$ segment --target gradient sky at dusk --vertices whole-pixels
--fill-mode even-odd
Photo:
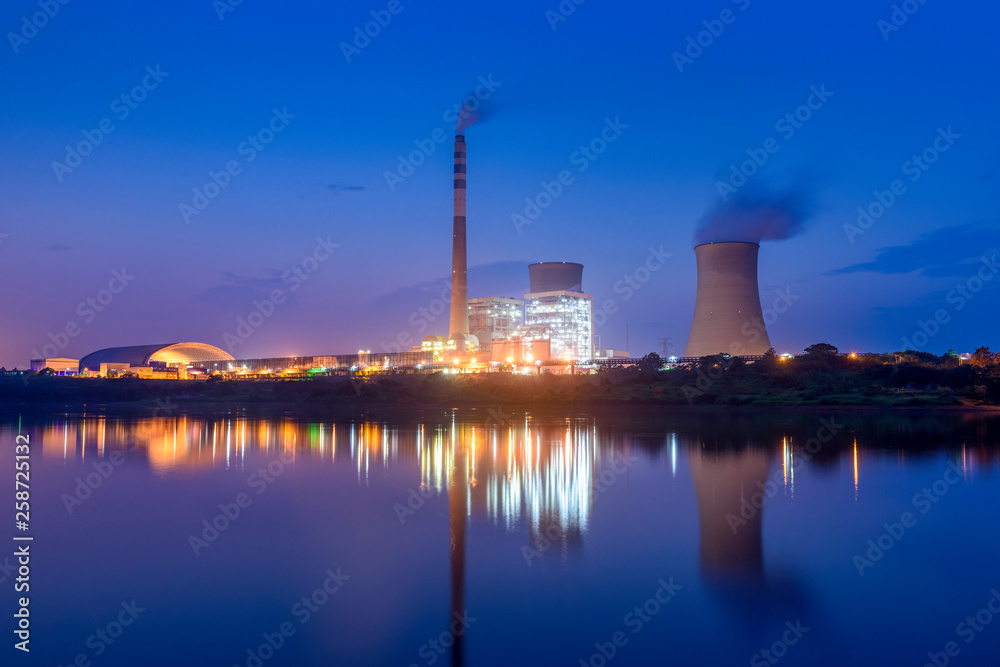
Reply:
[[[0,10],[4,104],[0,119],[0,280],[4,286],[0,326],[0,366],[22,366],[71,321],[80,328],[59,355],[78,358],[101,347],[191,340],[217,344],[275,288],[287,298],[233,354],[255,357],[385,350],[395,339],[447,332],[447,312],[423,330],[417,309],[433,306],[449,276],[452,203],[451,129],[443,114],[486,78],[500,83],[488,101],[492,115],[468,130],[469,296],[521,296],[528,288],[526,264],[540,260],[584,263],[584,290],[618,307],[597,330],[602,347],[625,347],[626,321],[633,355],[656,350],[661,336],[683,351],[693,312],[696,281],[693,241],[700,220],[722,202],[715,183],[772,136],[779,147],[748,183],[746,192],[795,192],[807,204],[804,230],[793,238],[761,244],[760,289],[765,310],[779,289],[799,297],[768,329],[776,350],[796,352],[820,340],[849,350],[896,350],[941,309],[948,318],[922,350],[998,348],[1000,277],[987,261],[1000,251],[1000,126],[1000,60],[994,39],[1000,8],[984,3],[927,2],[885,39],[877,23],[894,13],[890,2],[795,3],[748,0],[667,4],[587,0],[553,29],[545,11],[558,11],[559,1],[502,3],[401,0],[402,10],[348,63],[340,46],[389,2],[263,3],[244,1],[220,18],[211,0],[152,4],[69,2],[27,41],[11,40],[38,3],[14,0]],[[517,229],[510,218],[564,169],[575,179],[532,224]],[[178,209],[232,159],[242,170],[189,224]],[[384,175],[440,127],[449,138],[393,191]],[[864,233],[850,238],[844,228],[898,178],[907,190]],[[727,8],[733,21],[680,73],[672,57]],[[52,166],[107,117],[115,128],[60,181]],[[296,291],[281,277],[313,252],[319,236],[340,245]],[[571,155],[600,134],[608,118],[628,126],[582,173]],[[276,108],[295,116],[250,163],[238,146],[269,123]],[[914,182],[904,164],[950,129],[958,139]],[[823,87],[833,94],[787,139],[774,125]],[[660,247],[672,256],[633,295],[614,287]],[[123,266],[135,278],[93,319],[78,305],[97,295]],[[127,116],[113,101],[149,79],[146,67],[168,73]],[[979,274],[992,278],[968,299],[951,292]]]

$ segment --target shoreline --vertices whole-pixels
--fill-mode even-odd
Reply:
[[[601,375],[514,375],[501,373],[485,375],[378,375],[366,377],[320,377],[297,380],[145,380],[134,378],[74,378],[46,376],[0,378],[0,411],[143,411],[157,414],[178,411],[268,411],[353,413],[390,410],[421,411],[498,409],[534,412],[551,411],[638,411],[644,413],[680,414],[706,411],[753,412],[914,412],[988,413],[1000,410],[991,392],[976,396],[944,386],[883,386],[849,375],[831,383],[826,375],[753,376],[748,372],[704,385],[694,371],[672,371],[656,373],[616,373]]]

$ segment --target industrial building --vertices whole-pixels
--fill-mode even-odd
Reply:
[[[593,353],[593,297],[582,292],[582,265],[568,262],[543,262],[529,265],[530,293],[525,295],[525,301],[502,297],[468,299],[467,264],[467,146],[464,134],[456,134],[454,146],[453,214],[451,288],[448,338],[426,337],[420,348],[420,352],[434,352],[438,356],[466,357],[475,354],[497,361],[548,358],[590,360]],[[547,341],[544,345],[536,345],[536,341]],[[503,345],[493,341],[506,341]]]
[[[696,358],[724,353],[734,356],[753,356],[765,354],[771,347],[763,319],[758,286],[758,244],[746,242],[719,242],[702,244],[695,247],[697,263],[697,288],[695,312],[685,354],[685,358]]]
[[[525,307],[524,326],[519,336],[527,340],[548,340],[550,344],[550,354],[553,359],[591,360],[593,356],[593,296],[582,292],[582,264],[566,262],[543,262],[529,265],[530,292],[525,295]]]
[[[36,359],[30,360],[30,369],[33,371],[41,371],[47,368],[51,370],[57,375],[63,375],[70,376],[78,374],[79,366],[79,360],[68,358],[46,358],[44,359]]]
[[[303,374],[330,373],[344,373],[370,370],[377,371],[394,371],[430,368],[434,362],[434,352],[414,351],[387,353],[377,353],[362,350],[356,354],[244,359],[236,359],[229,361],[216,361],[205,363],[200,367],[211,372],[231,373],[235,375],[246,374],[292,373]]]
[[[134,373],[141,376],[152,377],[164,376],[168,374],[182,378],[186,377],[188,368],[201,368],[208,362],[229,361],[234,359],[230,354],[220,348],[209,344],[193,342],[106,348],[90,354],[82,358],[79,363],[79,374],[104,376],[110,374]]]
[[[469,329],[478,341],[480,353],[488,355],[491,351],[492,340],[498,339],[502,340],[511,337],[524,323],[524,301],[509,297],[487,297],[468,299]]]
[[[400,371],[431,368],[435,361],[435,352],[416,351],[393,353],[374,353],[362,350],[355,354],[244,359],[237,359],[223,350],[209,344],[189,342],[169,345],[155,345],[109,348],[88,355],[79,361],[80,373],[90,376],[109,376],[129,374],[145,378],[172,378],[205,377],[216,372],[235,376],[244,375],[342,373],[365,371]]]
[[[426,335],[420,344],[405,352],[373,353],[362,349],[356,354],[240,359],[213,345],[193,342],[109,348],[88,355],[79,361],[79,373],[86,376],[135,375],[142,377],[206,377],[213,374],[235,377],[285,376],[294,377],[321,374],[400,372],[474,372],[500,367],[540,370],[541,366],[588,363],[594,359],[594,323],[593,296],[582,292],[582,264],[566,262],[542,262],[529,265],[530,290],[522,300],[511,297],[468,298],[466,216],[466,142],[462,133],[455,136],[454,161],[451,294],[447,335]],[[616,351],[604,351],[606,360],[617,356]]]

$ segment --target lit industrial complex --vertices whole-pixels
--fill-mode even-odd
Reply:
[[[451,289],[448,332],[424,337],[420,345],[399,353],[364,350],[348,354],[272,358],[238,359],[217,346],[195,342],[108,348],[91,353],[79,360],[63,358],[31,360],[31,369],[63,375],[106,376],[134,376],[146,378],[202,378],[217,374],[229,377],[275,377],[392,372],[473,372],[492,371],[523,372],[573,372],[596,368],[599,363],[630,363],[628,350],[595,350],[593,297],[583,291],[583,264],[568,262],[540,262],[529,265],[529,291],[522,299],[509,296],[469,297],[467,274],[467,146],[464,135],[457,133],[454,148]],[[696,307],[684,360],[722,353],[752,358],[769,350],[770,344],[761,313],[757,281],[757,243],[725,242],[701,244],[696,247],[698,274]]]

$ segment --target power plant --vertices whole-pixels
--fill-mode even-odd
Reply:
[[[454,148],[453,223],[453,256],[451,286],[449,329],[449,338],[455,342],[456,350],[463,353],[467,350],[469,329],[468,302],[466,221],[466,146],[464,134],[457,134],[455,140]]]
[[[197,343],[184,344],[182,353],[161,362],[151,353],[164,348],[113,348],[92,354],[80,363],[72,359],[32,359],[32,366],[61,373],[126,374],[144,377],[203,375],[218,373],[265,376],[273,373],[388,372],[399,368],[414,372],[477,372],[502,367],[541,372],[541,366],[592,370],[601,364],[626,365],[633,363],[627,350],[596,349],[594,297],[582,291],[583,264],[568,262],[540,262],[529,265],[530,291],[520,298],[491,296],[469,300],[467,246],[467,148],[464,129],[477,119],[471,114],[456,126],[453,159],[453,216],[451,284],[447,337],[430,333],[410,349],[383,344],[383,351],[359,350],[357,354],[296,357],[236,359],[221,349],[207,357]],[[684,358],[670,357],[672,363],[689,363],[702,357],[725,353],[733,356],[753,357],[765,354],[771,346],[763,318],[757,282],[758,243],[735,241],[697,244],[697,294],[694,316]],[[741,216],[716,215],[704,234],[733,238],[732,222]],[[730,226],[717,230],[719,221]]]
[[[529,265],[530,292],[525,297],[524,338],[549,341],[549,356],[556,359],[590,360],[593,356],[594,320],[593,296],[582,292],[582,280],[583,264],[568,262],[541,262]]]
[[[697,263],[697,288],[695,312],[684,356],[690,358],[726,353],[735,356],[764,355],[771,347],[762,316],[758,285],[758,244],[747,242],[719,242],[702,244],[695,247]]]

